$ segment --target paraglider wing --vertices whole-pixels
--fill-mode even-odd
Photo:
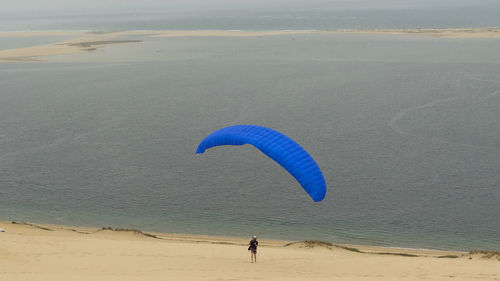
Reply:
[[[290,138],[272,129],[254,125],[235,125],[218,130],[207,136],[199,145],[196,152],[197,154],[204,153],[206,149],[216,146],[227,145],[239,145],[250,144],[254,146],[266,155],[278,163],[292,175],[312,198],[316,202],[324,199],[326,192],[326,186],[322,172],[314,160],[303,148]]]

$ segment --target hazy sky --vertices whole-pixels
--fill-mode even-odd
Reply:
[[[0,0],[1,13],[20,13],[39,14],[54,13],[58,14],[91,13],[149,12],[186,11],[242,10],[247,9],[264,10],[268,9],[277,10],[299,10],[304,9],[308,10],[337,9],[410,9],[435,8],[466,6],[477,6],[497,2],[499,0]]]

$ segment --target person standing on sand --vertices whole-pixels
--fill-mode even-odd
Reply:
[[[251,262],[253,263],[254,261],[257,262],[256,257],[258,244],[257,237],[254,235],[252,238],[249,243],[249,247],[248,249],[251,253]]]

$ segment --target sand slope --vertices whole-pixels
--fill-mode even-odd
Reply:
[[[436,258],[444,252],[423,251],[416,253],[425,256],[411,257],[358,253],[338,248],[317,247],[309,248],[300,243],[286,246],[287,242],[261,240],[257,264],[250,263],[245,239],[180,235],[154,234],[147,236],[140,232],[132,232],[51,226],[40,226],[0,222],[0,227],[7,231],[0,234],[0,280],[148,280],[329,280],[500,280],[500,262],[496,258],[488,259],[476,257],[469,259],[469,255],[457,258]],[[365,250],[384,250],[379,248],[366,248]]]

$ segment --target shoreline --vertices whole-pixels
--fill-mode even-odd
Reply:
[[[165,240],[205,243],[216,243],[221,242],[225,244],[240,245],[246,245],[248,238],[231,236],[209,235],[182,233],[169,233],[153,231],[144,231],[139,229],[129,228],[116,228],[111,226],[95,227],[62,225],[54,224],[36,223],[5,220],[0,220],[0,228],[7,231],[9,225],[20,226],[48,231],[69,231],[78,233],[93,234],[103,231],[108,230],[112,232],[127,232],[134,233],[141,236]],[[486,249],[477,249],[469,251],[453,250],[444,250],[424,248],[418,248],[391,246],[385,246],[367,245],[343,243],[336,243],[328,241],[310,240],[296,241],[292,240],[264,239],[266,245],[284,247],[288,246],[311,247],[316,247],[337,248],[355,252],[362,254],[390,254],[406,256],[437,257],[448,255],[465,256],[477,251],[490,252],[497,252]]]
[[[447,252],[404,251],[385,248],[379,252],[369,248],[357,248],[318,241],[293,242],[259,239],[258,262],[252,264],[247,250],[249,239],[213,236],[153,233],[148,233],[133,229],[95,228],[62,226],[0,221],[0,228],[5,229],[0,235],[3,250],[0,256],[1,280],[27,280],[53,281],[62,280],[143,280],[267,280],[271,281],[294,280],[410,280],[468,280],[478,279],[500,280],[500,253],[463,253]]]
[[[10,49],[0,50],[0,63],[15,62],[36,62],[41,61],[41,57],[60,55],[71,55],[84,53],[94,51],[107,45],[114,44],[133,44],[142,42],[142,40],[117,40],[123,36],[144,36],[148,38],[202,37],[250,37],[296,35],[313,34],[342,34],[375,35],[385,35],[404,36],[408,35],[438,38],[459,39],[491,39],[500,38],[500,28],[419,28],[413,29],[349,29],[327,30],[280,30],[258,31],[230,30],[141,30],[98,32],[100,31],[0,31],[0,38],[40,37],[47,36],[72,36],[72,39],[49,44]]]

